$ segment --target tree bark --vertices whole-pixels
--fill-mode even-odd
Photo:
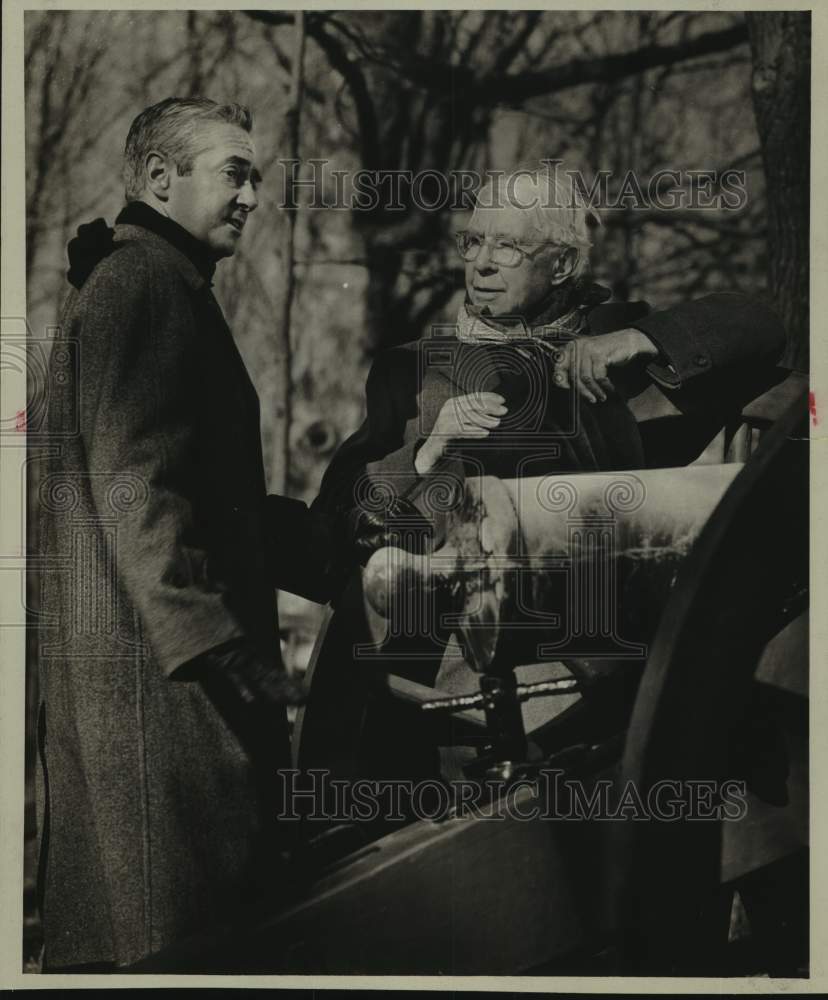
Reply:
[[[285,206],[286,222],[283,251],[285,279],[280,321],[277,330],[278,341],[276,367],[279,374],[275,387],[274,414],[276,427],[271,469],[274,488],[279,494],[290,490],[290,436],[293,414],[291,317],[295,286],[294,251],[298,204],[289,204]],[[289,160],[297,160],[299,149],[299,127],[303,90],[303,72],[305,41],[305,14],[297,10],[294,16],[295,29],[294,48],[288,106],[285,114],[287,146],[286,155]]]
[[[747,13],[748,28],[753,60],[752,95],[767,182],[769,286],[785,325],[788,339],[782,364],[795,370],[807,371],[809,364],[809,259],[811,22],[809,13],[796,12]]]

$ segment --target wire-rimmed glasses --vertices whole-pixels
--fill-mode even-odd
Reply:
[[[459,254],[464,261],[469,262],[476,260],[485,244],[489,244],[490,250],[489,260],[495,265],[506,267],[518,267],[526,257],[532,259],[542,247],[553,242],[548,240],[542,241],[523,240],[519,242],[512,238],[496,236],[490,237],[471,230],[461,230],[456,233],[456,241]],[[525,245],[535,246],[533,250],[524,249]]]

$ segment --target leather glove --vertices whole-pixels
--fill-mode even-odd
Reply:
[[[422,553],[433,534],[433,526],[409,500],[398,497],[390,502],[386,508],[378,511],[368,510],[358,507],[346,511],[344,516],[345,524],[344,536],[352,556],[363,567],[375,551],[382,547],[393,546],[417,553]]]
[[[307,701],[307,691],[302,681],[291,675],[280,665],[267,663],[249,640],[241,639],[222,645],[202,655],[201,662],[204,683],[214,692],[223,693],[246,706],[257,707],[300,705]]]

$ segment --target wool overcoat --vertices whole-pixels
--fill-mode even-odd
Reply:
[[[42,532],[38,805],[40,846],[39,887],[48,966],[104,962],[129,964],[280,890],[280,872],[275,799],[276,769],[289,761],[286,712],[273,710],[269,759],[254,759],[203,691],[191,667],[198,655],[234,637],[248,636],[266,656],[279,657],[273,570],[273,538],[269,532],[257,396],[209,284],[187,256],[158,234],[140,226],[115,227],[116,248],[97,265],[79,291],[72,290],[62,317],[62,332],[53,349],[48,425],[54,447],[38,495]]]
[[[314,508],[379,510],[391,497],[404,496],[432,523],[434,545],[441,543],[454,488],[468,476],[485,475],[513,478],[684,465],[693,460],[723,425],[737,419],[742,407],[787,374],[775,365],[784,345],[784,330],[776,311],[759,297],[723,292],[654,312],[645,302],[605,303],[588,309],[582,337],[598,336],[628,327],[644,331],[659,349],[658,357],[613,372],[616,389],[603,403],[589,404],[574,391],[555,387],[551,352],[528,349],[522,359],[515,345],[461,342],[451,327],[380,353],[373,363],[366,385],[366,414],[363,424],[342,444],[326,472]],[[409,711],[386,700],[366,717],[360,750],[371,777],[436,777],[440,770],[431,741]],[[479,690],[479,676],[466,664],[449,630],[430,618],[421,628],[405,630],[382,648],[394,672],[453,694]],[[509,412],[485,440],[452,442],[445,460],[428,475],[420,476],[415,467],[416,452],[432,431],[442,407],[452,398],[485,391],[500,393]],[[354,584],[344,592],[339,613],[359,630],[335,651],[336,671],[364,672],[365,666],[352,651],[373,641],[363,620],[361,591]],[[680,418],[642,420],[654,396],[676,411]],[[456,773],[442,760],[443,774]],[[541,316],[532,327],[544,325]]]
[[[646,333],[659,349],[659,358],[610,370],[618,389],[599,405],[587,404],[575,392],[554,386],[551,353],[533,350],[522,359],[513,346],[461,342],[451,327],[384,351],[374,360],[366,385],[366,415],[362,426],[341,445],[324,476],[315,509],[368,505],[386,496],[407,495],[429,515],[428,477],[419,476],[413,463],[418,449],[431,432],[445,402],[468,393],[497,392],[504,398],[508,411],[497,430],[483,441],[452,443],[443,466],[448,478],[481,474],[509,478],[686,464],[695,456],[689,451],[706,443],[720,425],[740,412],[742,406],[786,374],[774,366],[784,346],[784,330],[774,309],[757,297],[734,293],[718,293],[655,312],[644,302],[599,304],[588,310],[582,336],[594,337],[624,328],[636,328]],[[640,424],[634,412],[636,399],[653,390],[664,396],[686,419],[687,437],[673,423],[666,448],[659,432]],[[542,328],[543,317],[532,324]]]

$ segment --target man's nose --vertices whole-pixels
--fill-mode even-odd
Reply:
[[[248,179],[238,192],[237,199],[238,203],[243,206],[249,211],[254,211],[258,204],[258,199],[255,188],[252,182]]]
[[[484,242],[481,247],[479,252],[474,262],[476,270],[489,272],[498,270],[498,265],[491,260],[491,250],[489,242]]]

